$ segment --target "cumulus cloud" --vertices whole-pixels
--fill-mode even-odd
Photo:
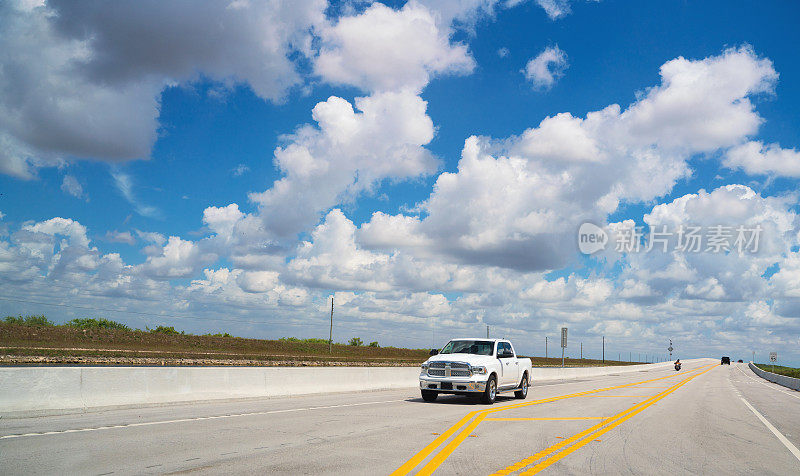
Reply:
[[[749,47],[727,50],[718,56],[692,61],[681,58],[666,63],[661,69],[662,85],[651,88],[625,110],[614,104],[580,118],[565,112],[548,118],[518,136],[500,140],[478,137],[467,138],[457,170],[439,175],[431,195],[423,206],[427,216],[403,230],[412,230],[422,236],[411,243],[429,242],[433,251],[462,263],[493,265],[528,271],[554,269],[564,265],[574,254],[574,233],[582,221],[602,222],[624,202],[647,202],[669,193],[677,181],[691,173],[686,162],[692,155],[736,144],[754,131],[762,121],[747,96],[770,90],[776,77],[769,60],[758,58]],[[380,223],[391,223],[381,216],[369,228],[369,236],[391,236],[390,231],[381,232]],[[386,248],[402,247],[406,238],[384,243]]]
[[[560,77],[562,77],[568,65],[566,54],[556,45],[544,49],[540,54],[528,61],[522,72],[535,88],[540,89],[550,89]]]
[[[70,158],[79,158],[116,161],[147,158],[156,137],[160,93],[166,85],[194,80],[200,74],[227,85],[246,83],[261,97],[277,101],[282,100],[288,89],[302,80],[287,55],[294,51],[309,52],[310,28],[324,20],[325,0],[308,0],[293,2],[278,1],[199,4],[188,1],[168,2],[120,2],[112,8],[90,2],[49,2],[45,5],[5,1],[0,8],[0,26],[4,31],[0,44],[0,65],[5,72],[0,79],[0,87],[4,92],[0,101],[0,172],[30,179],[35,167]]]
[[[800,152],[794,149],[781,148],[778,144],[772,144],[766,145],[759,141],[750,141],[727,150],[723,159],[723,164],[727,167],[733,169],[740,169],[751,175],[770,175],[796,178],[800,176]]]
[[[427,103],[410,91],[377,93],[368,97],[356,98],[354,105],[341,98],[333,96],[315,106],[312,115],[318,126],[305,125],[286,138],[287,144],[275,150],[275,164],[285,175],[264,193],[251,194],[250,198],[259,205],[264,226],[279,236],[291,236],[316,223],[322,212],[337,204],[369,191],[384,179],[402,180],[432,174],[439,166],[439,162],[424,146],[434,138],[434,125],[426,113]]]
[[[421,91],[433,75],[470,73],[475,65],[465,44],[451,44],[449,25],[438,24],[434,12],[413,0],[397,11],[380,3],[371,4],[362,14],[340,18],[333,24],[322,27],[319,31],[322,43],[319,53],[314,60],[314,71],[328,82],[355,86],[367,91],[394,91],[402,89]]]
[[[158,253],[148,257],[145,263],[137,267],[138,271],[148,277],[158,280],[166,280],[192,277],[204,266],[216,261],[217,256],[204,251],[203,247],[194,242],[182,239],[175,236],[170,236],[167,241],[160,249]]]

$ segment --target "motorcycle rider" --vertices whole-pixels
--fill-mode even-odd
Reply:
[[[681,363],[679,359],[674,363],[674,365],[676,370],[679,370],[681,366]]]

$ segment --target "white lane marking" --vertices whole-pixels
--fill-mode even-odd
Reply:
[[[397,400],[377,401],[347,404],[301,408],[230,414],[167,420],[103,426],[87,428],[50,431],[8,435],[0,436],[0,440],[25,437],[50,435],[70,433],[96,431],[120,428],[126,428],[147,426],[186,422],[210,420],[248,416],[276,414],[294,412],[315,410],[370,405],[401,402],[407,401],[407,399],[395,399]]]
[[[786,447],[800,462],[800,450],[796,447],[753,407],[748,401],[741,397],[740,398],[745,404],[758,418]]]
[[[772,389],[785,394],[794,398],[800,399],[800,396],[790,393],[781,389],[779,384],[776,384],[772,382],[766,383],[769,382],[759,376],[758,379],[754,378],[747,374],[742,370],[741,366],[737,365],[737,367],[741,373],[752,380],[765,386]]]

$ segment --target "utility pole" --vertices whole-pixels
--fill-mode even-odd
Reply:
[[[330,322],[329,343],[329,353],[332,353],[332,332],[333,324],[334,302],[334,298],[332,295],[331,302],[331,307]]]
[[[580,348],[580,357],[581,361],[583,359],[582,352],[582,343],[581,341]]]
[[[546,349],[545,356],[547,360],[548,357],[548,338],[546,335]]]
[[[602,360],[603,364],[605,362],[604,353],[604,335],[602,338]]]
[[[755,353],[753,350],[752,354],[752,356],[753,354],[752,359],[753,364],[755,359],[754,358]]]
[[[487,339],[489,339],[489,325],[486,326],[486,331]]]

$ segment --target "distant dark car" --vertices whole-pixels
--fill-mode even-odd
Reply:
[[[743,363],[743,361],[744,360],[740,359],[736,362],[741,363]]]
[[[724,364],[730,365],[730,357],[724,356],[721,359],[721,365],[726,365]]]

